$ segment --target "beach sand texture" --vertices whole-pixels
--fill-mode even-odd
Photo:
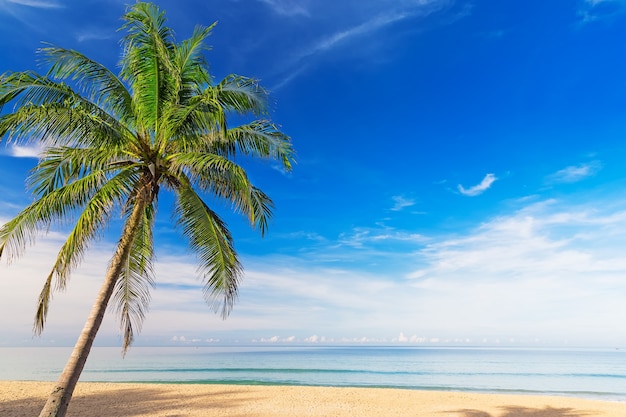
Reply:
[[[626,417],[626,403],[593,401],[573,398],[533,396],[479,394],[459,392],[437,392],[393,389],[284,386],[263,386],[175,384],[83,383],[79,383],[66,417],[206,417],[220,416],[239,417],[304,417],[309,416],[358,417],[405,417],[409,416],[436,417]],[[0,417],[32,417],[38,414],[53,384],[47,382],[0,381]]]

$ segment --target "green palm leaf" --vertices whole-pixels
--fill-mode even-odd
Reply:
[[[23,251],[27,243],[34,243],[35,237],[40,231],[47,231],[54,222],[61,224],[67,221],[90,200],[93,196],[106,182],[107,178],[102,172],[95,172],[71,183],[58,188],[33,202],[12,219],[0,228],[0,257],[6,254],[9,261],[18,257]]]
[[[258,120],[229,130],[224,140],[216,142],[216,147],[218,150],[223,149],[229,153],[234,154],[237,150],[245,155],[263,158],[268,158],[277,160],[281,162],[283,168],[287,171],[291,171],[294,154],[290,138],[279,130],[276,125],[266,120]]]
[[[175,49],[172,30],[166,26],[164,12],[160,11],[157,6],[147,3],[136,3],[124,17],[126,24],[122,27],[130,33],[125,37],[126,53],[122,59],[122,75],[124,80],[130,81],[135,107],[136,116],[140,129],[154,132],[153,141],[159,136],[161,114],[167,103],[173,102],[178,92],[174,90],[171,58]]]
[[[153,240],[154,209],[153,205],[147,205],[144,210],[142,218],[118,279],[113,296],[116,311],[120,320],[120,325],[123,335],[123,351],[125,352],[132,343],[136,331],[140,331],[144,319],[149,307],[150,299],[150,291],[154,286],[153,259],[154,255]]]
[[[218,94],[218,100],[222,105],[226,109],[245,114],[251,112],[256,115],[260,115],[266,112],[267,108],[267,104],[268,92],[258,84],[258,80],[233,74],[231,74],[223,79],[216,87]]]
[[[209,49],[203,42],[210,34],[216,23],[214,23],[207,27],[197,26],[189,39],[183,41],[176,46],[174,62],[178,71],[179,95],[177,102],[182,104],[187,103],[189,99],[200,92],[201,86],[210,84],[211,77],[208,71],[208,65],[201,53]]]
[[[13,112],[0,116],[0,136],[7,136],[8,140],[13,140],[17,142],[38,140],[46,144],[76,146],[97,144],[101,145],[116,146],[124,139],[132,141],[132,133],[128,128],[89,101],[82,98],[64,85],[39,79],[20,86],[16,90],[23,94],[23,98],[29,99]]]
[[[106,67],[88,58],[79,52],[58,47],[52,45],[38,50],[45,56],[45,61],[51,64],[48,76],[57,79],[70,79],[78,84],[85,97],[102,109],[107,110],[118,120],[128,123],[132,123],[132,111],[133,107],[132,98],[121,80]]]
[[[184,236],[188,239],[190,248],[197,256],[199,263],[198,269],[202,276],[204,287],[203,293],[207,302],[216,312],[220,310],[223,317],[228,315],[237,297],[238,284],[241,277],[242,268],[233,246],[232,238],[225,224],[215,212],[211,210],[191,187],[187,182],[177,189],[177,204],[175,212],[177,223],[181,228]]]
[[[42,196],[79,178],[90,172],[100,171],[104,173],[113,172],[123,167],[128,167],[135,163],[126,152],[112,148],[88,148],[66,147],[54,147],[46,149],[43,153],[37,165],[32,169],[32,173],[27,180],[28,188],[37,196]]]
[[[169,162],[172,170],[187,173],[192,182],[198,185],[201,190],[210,192],[220,198],[231,201],[235,210],[246,215],[253,226],[258,227],[263,235],[267,228],[268,222],[271,216],[273,205],[271,199],[260,190],[251,184],[244,169],[227,158],[211,153],[186,153],[173,155]]]

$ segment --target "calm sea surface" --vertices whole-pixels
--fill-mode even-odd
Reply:
[[[121,357],[120,348],[94,348],[81,378],[81,381],[158,382],[221,384],[318,385],[327,386],[390,387],[410,389],[529,394],[561,395],[626,402],[626,351],[618,350],[489,349],[451,348],[349,347],[157,347],[153,348],[133,347],[125,358]],[[0,348],[0,380],[56,380],[70,352],[70,348]]]

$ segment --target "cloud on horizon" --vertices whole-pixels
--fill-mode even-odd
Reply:
[[[165,248],[158,249],[157,288],[152,293],[152,305],[137,343],[172,343],[172,334],[188,343],[215,343],[235,340],[265,343],[319,342],[354,343],[442,343],[448,341],[512,339],[524,343],[538,339],[548,344],[566,339],[579,344],[625,344],[621,319],[626,313],[626,286],[622,277],[626,274],[626,201],[617,199],[576,206],[565,201],[547,200],[523,205],[514,211],[487,219],[468,231],[424,236],[409,230],[380,229],[356,230],[324,244],[329,255],[340,257],[360,253],[367,258],[372,247],[386,264],[377,272],[365,264],[355,267],[319,261],[319,257],[272,254],[254,258],[244,255],[245,277],[241,284],[239,301],[229,319],[224,322],[205,305],[192,256],[175,256]],[[0,344],[6,344],[10,334],[29,344],[33,304],[64,237],[54,232],[27,251],[27,256],[10,266],[0,265],[0,328],[4,329]],[[44,338],[74,342],[97,291],[114,245],[103,241],[86,255],[85,261],[73,276],[66,293],[55,296]],[[115,315],[108,314],[98,339],[115,344],[119,337]],[[410,244],[400,254],[391,243],[399,241]]]

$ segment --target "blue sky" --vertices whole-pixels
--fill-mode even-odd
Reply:
[[[217,80],[232,72],[257,77],[272,93],[272,117],[293,140],[298,163],[289,175],[264,162],[247,166],[254,182],[272,196],[277,208],[268,236],[262,238],[225,207],[219,208],[232,230],[246,271],[239,300],[229,319],[223,321],[204,305],[194,265],[171,226],[166,198],[156,225],[158,285],[138,345],[230,343],[371,343],[429,345],[473,345],[626,346],[626,167],[626,45],[626,2],[621,0],[535,1],[524,2],[429,0],[210,0],[206,1],[159,1],[180,41],[197,25],[217,21],[207,58]],[[55,296],[44,336],[33,340],[30,330],[37,294],[63,238],[63,230],[54,230],[37,241],[18,262],[0,264],[0,345],[70,345],[78,335],[109,258],[117,229],[113,226],[103,240],[94,245],[65,293]],[[43,41],[78,50],[114,69],[119,57],[120,19],[126,7],[123,1],[0,0],[0,72],[39,68],[35,51]],[[1,145],[0,152],[0,224],[30,201],[23,183],[38,150]],[[112,313],[106,319],[97,342],[103,346],[119,344],[119,332]]]

